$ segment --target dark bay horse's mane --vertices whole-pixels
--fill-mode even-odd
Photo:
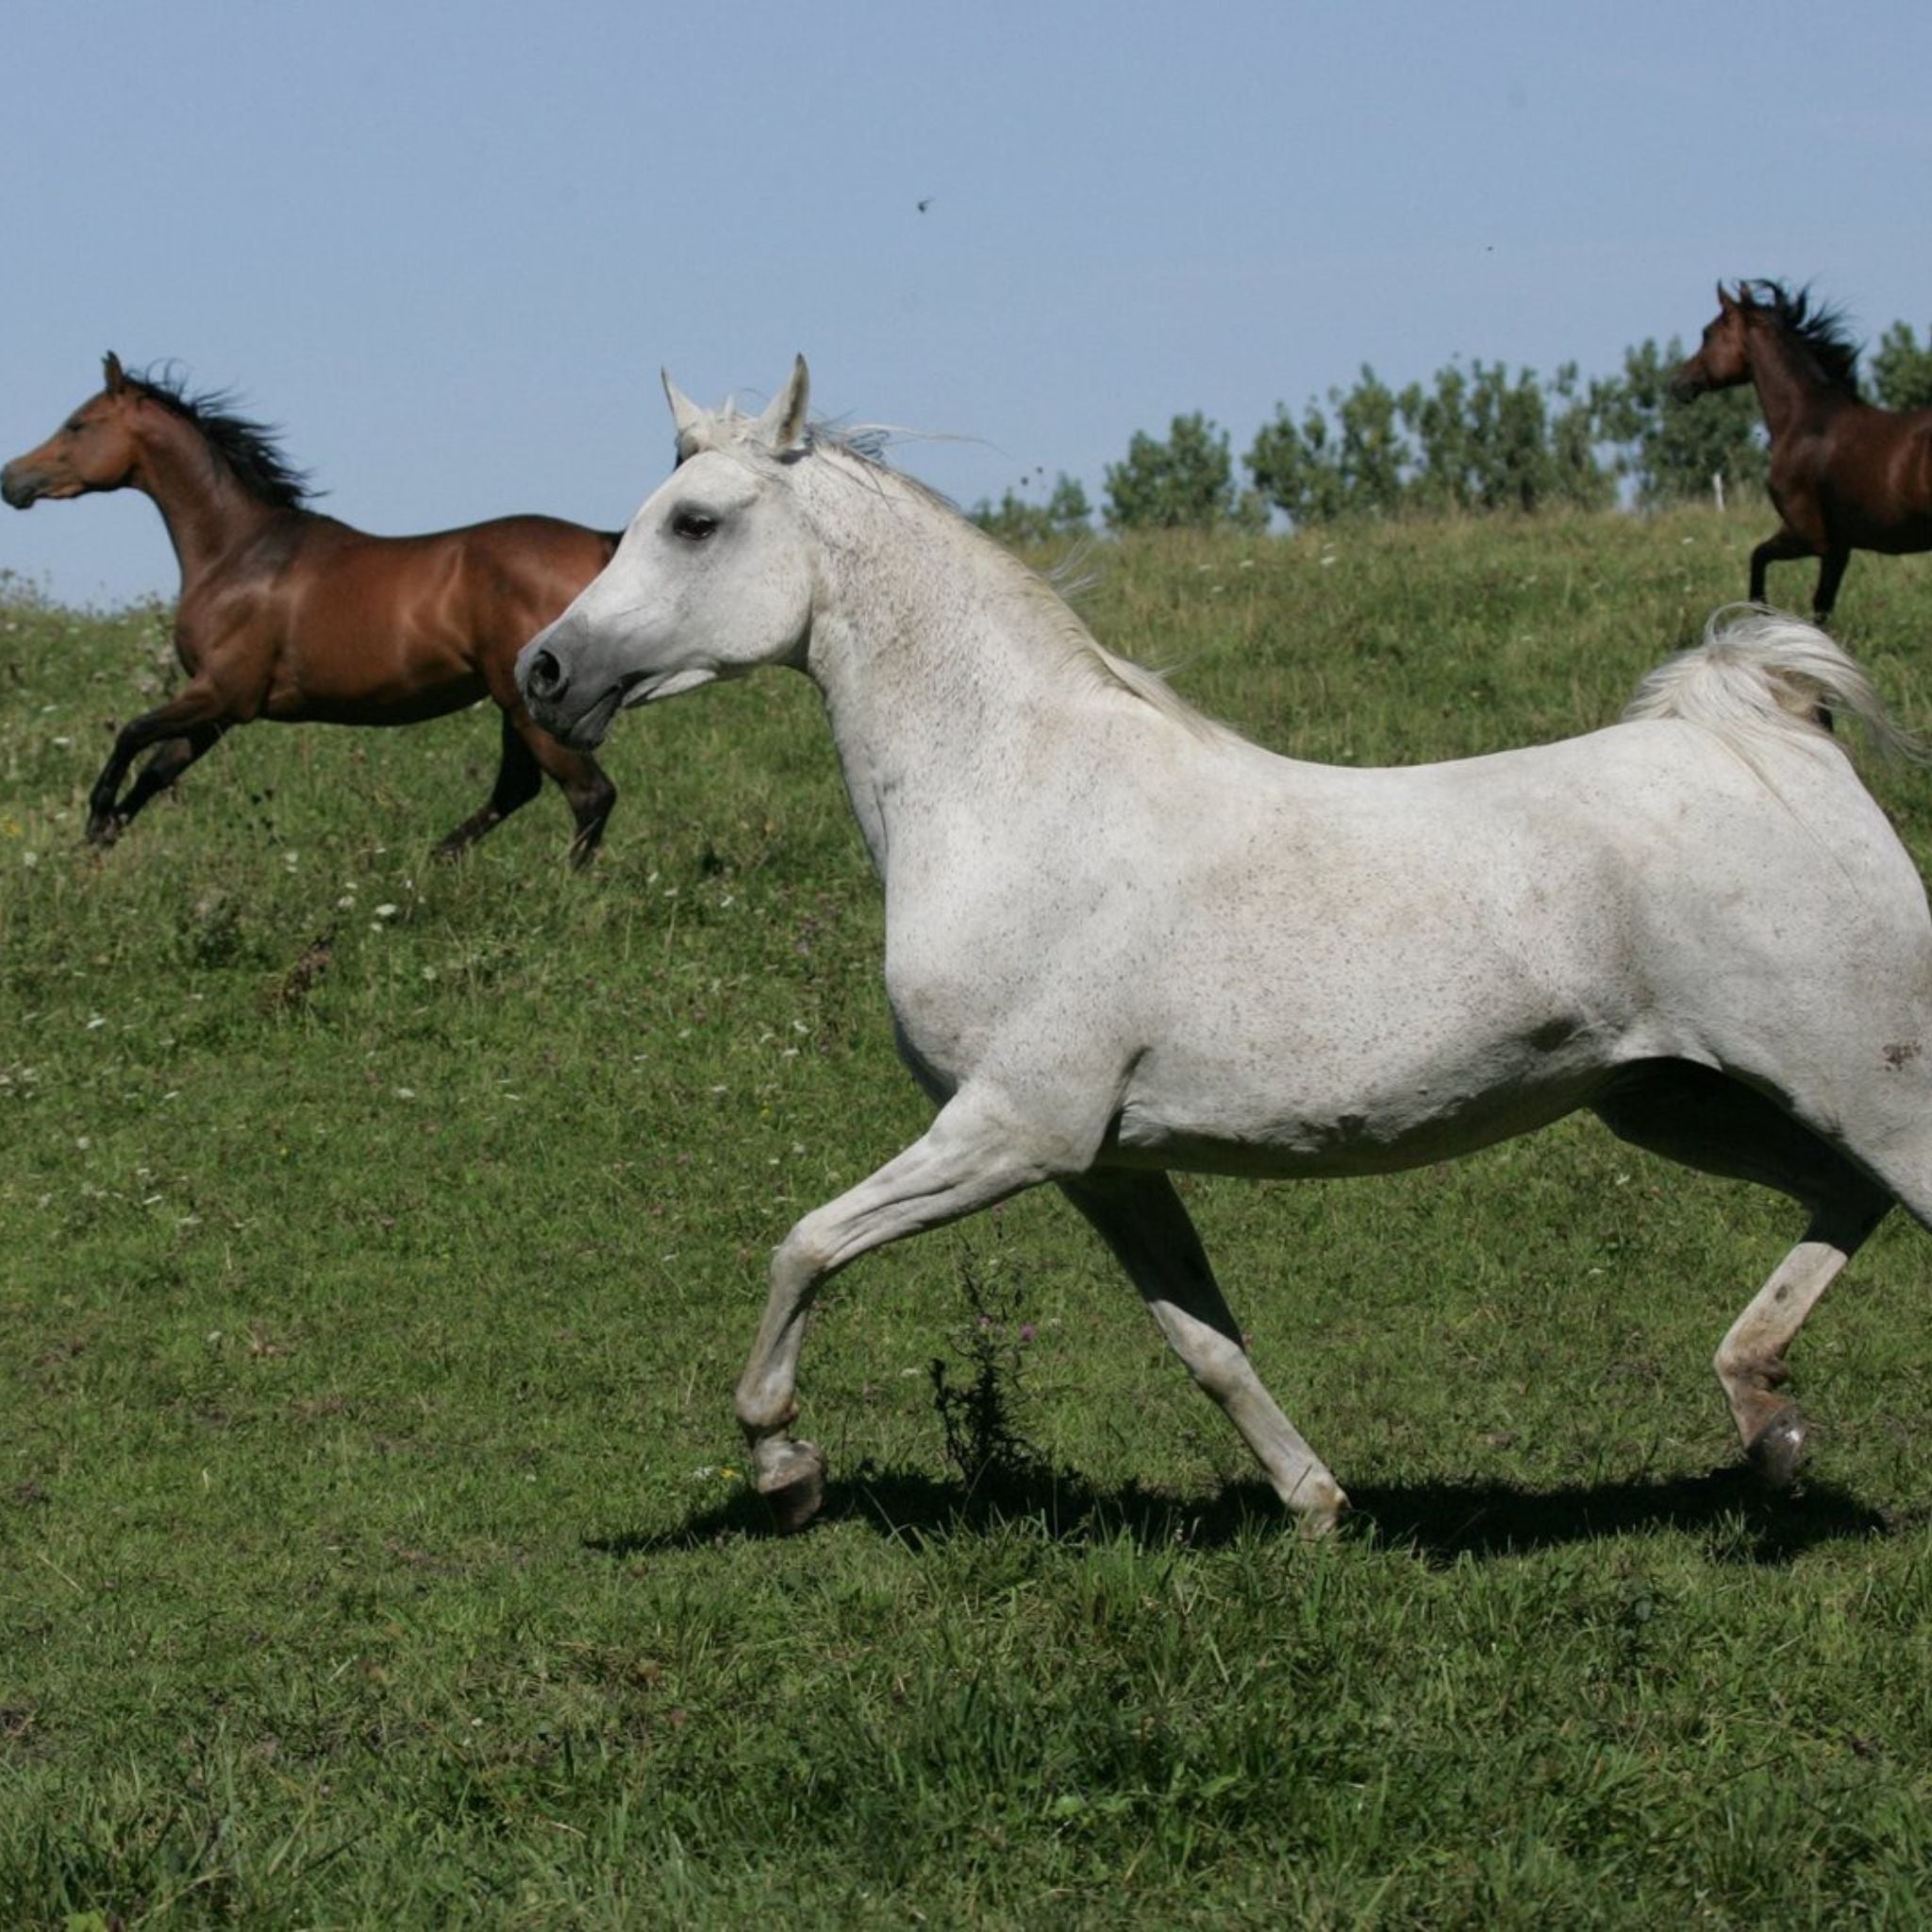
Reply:
[[[1860,345],[1851,338],[1849,324],[1841,309],[1812,304],[1809,288],[1801,288],[1793,294],[1775,279],[1760,278],[1742,284],[1743,292],[1756,308],[1768,310],[1781,332],[1802,351],[1827,384],[1857,397],[1857,365]]]
[[[312,499],[308,472],[294,468],[283,452],[273,428],[235,411],[233,391],[214,391],[192,395],[171,366],[129,374],[125,379],[132,388],[192,425],[249,494],[274,508],[301,508]]]

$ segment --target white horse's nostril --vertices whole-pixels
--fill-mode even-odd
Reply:
[[[560,662],[551,651],[544,649],[536,653],[531,659],[525,676],[525,689],[528,694],[541,700],[551,700],[561,694],[567,685]]]

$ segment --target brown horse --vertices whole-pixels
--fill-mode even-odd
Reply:
[[[571,857],[581,865],[594,854],[616,798],[615,788],[591,758],[566,748],[532,722],[517,692],[512,667],[520,646],[558,614],[611,558],[617,538],[546,516],[513,516],[428,536],[375,538],[307,508],[306,477],[290,466],[267,429],[234,413],[225,395],[191,396],[166,376],[128,375],[109,353],[104,391],[79,406],[47,441],[0,470],[0,494],[13,507],[132,486],[153,498],[167,526],[182,573],[174,641],[189,681],[171,700],[123,726],[91,794],[88,840],[104,845],[236,724],[256,720],[400,725],[448,713],[488,695],[502,710],[502,760],[489,802],[441,841],[440,856],[455,857],[537,794],[546,772],[560,785],[577,824]],[[133,759],[156,747],[124,796],[121,788]]]
[[[1857,349],[1837,311],[1812,308],[1806,290],[1792,295],[1775,281],[1740,282],[1734,296],[1718,285],[1719,314],[1704,330],[1700,349],[1672,375],[1671,392],[1680,401],[1749,380],[1755,385],[1770,440],[1769,491],[1782,526],[1751,554],[1749,597],[1763,604],[1768,566],[1774,561],[1814,555],[1823,559],[1813,595],[1813,612],[1821,623],[1830,612],[1852,549],[1896,554],[1932,549],[1932,409],[1888,411],[1864,403],[1856,385]]]

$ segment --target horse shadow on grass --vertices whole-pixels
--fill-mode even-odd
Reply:
[[[1433,1568],[1661,1530],[1699,1536],[1713,1561],[1777,1567],[1823,1545],[1893,1538],[1925,1522],[1932,1510],[1880,1511],[1829,1480],[1808,1480],[1791,1491],[1771,1492],[1744,1467],[1721,1467],[1703,1474],[1632,1478],[1530,1489],[1500,1481],[1453,1480],[1357,1487],[1341,1535],[1411,1554]],[[1074,1546],[1128,1537],[1146,1547],[1216,1549],[1249,1538],[1295,1541],[1295,1528],[1271,1489],[1257,1479],[1236,1482],[1205,1498],[1180,1499],[1129,1484],[1102,1488],[1073,1475],[1041,1473],[973,1488],[923,1472],[861,1464],[853,1475],[828,1480],[819,1524],[859,1524],[912,1548],[1020,1527]],[[780,1535],[760,1497],[745,1490],[724,1504],[696,1512],[675,1529],[591,1540],[587,1546],[616,1557],[636,1557]]]

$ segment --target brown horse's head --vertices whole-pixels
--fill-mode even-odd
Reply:
[[[25,509],[42,497],[65,499],[92,491],[118,490],[129,481],[139,453],[132,420],[142,400],[142,390],[126,376],[117,357],[110,352],[104,359],[105,384],[101,391],[76,408],[50,439],[9,462],[0,472],[0,494],[9,506]]]
[[[1746,285],[1740,283],[1735,296],[1718,283],[1719,313],[1704,329],[1698,351],[1674,370],[1667,385],[1673,399],[1684,403],[1711,391],[1735,386],[1750,379],[1748,324],[1755,306]]]

